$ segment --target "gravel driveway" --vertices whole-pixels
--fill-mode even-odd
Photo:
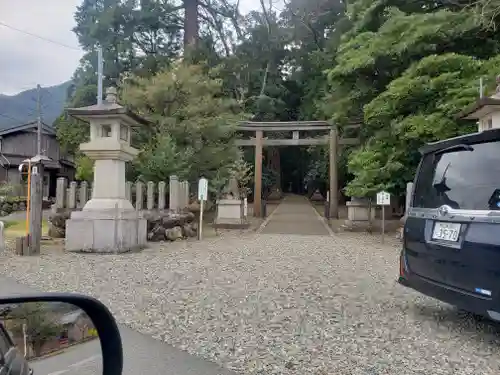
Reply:
[[[50,291],[77,291],[98,297],[109,306],[119,321],[190,352],[214,361],[243,374],[325,375],[348,374],[376,375],[381,374],[499,374],[499,326],[488,322],[479,322],[453,308],[410,291],[396,284],[398,244],[381,245],[374,236],[359,234],[342,234],[334,237],[322,236],[248,235],[220,238],[202,242],[174,243],[139,253],[117,256],[62,254],[28,258],[14,258],[9,255],[0,255],[0,272],[21,282]]]

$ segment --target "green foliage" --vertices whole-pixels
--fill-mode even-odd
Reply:
[[[5,197],[10,195],[14,192],[15,188],[14,185],[11,184],[6,182],[1,182],[0,185],[0,197]]]
[[[231,165],[230,170],[230,178],[234,178],[238,184],[239,193],[240,197],[244,197],[248,195],[251,191],[249,187],[252,181],[253,177],[252,165],[249,163],[247,163],[243,158],[241,154],[240,157]]]
[[[194,182],[201,176],[209,177],[212,193],[221,193],[239,158],[234,142],[236,122],[245,118],[261,121],[317,120],[330,119],[339,127],[340,134],[351,137],[345,126],[353,122],[362,122],[359,147],[342,148],[338,167],[340,183],[351,196],[373,196],[377,190],[386,189],[397,195],[403,194],[406,182],[412,180],[419,157],[418,148],[424,143],[474,131],[475,124],[455,119],[457,113],[477,98],[479,77],[485,78],[487,92],[492,92],[500,58],[500,38],[495,31],[500,7],[496,2],[462,0],[443,2],[392,0],[354,0],[347,3],[336,0],[289,0],[280,15],[273,8],[241,16],[229,1],[199,2],[200,34],[196,47],[183,57],[180,53],[183,23],[182,6],[171,0],[160,2],[142,2],[139,10],[136,0],[84,0],[76,14],[76,33],[86,53],[73,78],[74,86],[69,90],[71,107],[95,104],[96,87],[96,42],[104,47],[106,85],[120,83],[123,102],[151,121],[151,125],[133,134],[133,143],[142,150],[128,172],[130,176],[152,181],[167,180],[172,173]],[[57,133],[64,147],[73,153],[88,136],[87,125],[61,115],[57,122]],[[326,147],[316,147],[310,154],[311,161],[305,182],[325,184],[328,174],[328,155]],[[91,178],[89,161],[78,157],[78,176],[84,179]],[[275,172],[263,168],[264,191],[278,180]]]
[[[79,153],[76,159],[76,164],[77,168],[76,173],[76,179],[82,181],[93,182],[93,173],[94,161],[86,156]]]
[[[477,98],[477,77],[481,69],[481,62],[467,56],[452,54],[426,57],[406,70],[401,76],[390,83],[385,91],[364,107],[365,122],[374,134],[365,145],[352,154],[348,165],[349,171],[354,175],[354,179],[346,188],[348,195],[361,197],[370,196],[383,189],[399,194],[403,192],[406,182],[412,180],[414,171],[420,158],[418,150],[424,143],[435,141],[471,132],[475,129],[475,124],[454,119],[458,112]]]
[[[446,4],[440,7],[420,1],[409,3],[396,0],[369,2],[365,0],[357,0],[350,4],[348,11],[351,27],[343,36],[336,55],[336,65],[326,70],[329,84],[329,92],[324,95],[323,109],[341,128],[353,119],[365,119],[360,134],[361,146],[349,153],[347,161],[349,181],[345,189],[348,196],[373,197],[376,192],[382,189],[388,190],[397,195],[404,194],[406,182],[413,180],[414,171],[420,158],[418,149],[425,143],[475,131],[476,124],[456,119],[456,115],[466,106],[472,103],[478,96],[478,81],[480,76],[492,76],[491,62],[487,60],[500,52],[497,36],[482,28],[470,7],[459,2]]]
[[[24,333],[23,325],[26,327],[27,340],[33,349],[36,356],[40,355],[40,352],[44,344],[49,341],[57,335],[61,333],[61,328],[52,318],[52,314],[46,303],[32,302],[34,303],[25,303],[18,305],[12,309],[8,316],[9,320],[8,329],[14,334],[21,337]]]
[[[139,131],[136,137],[141,143],[141,152],[134,165],[143,180],[166,181],[169,175],[177,175],[181,178],[193,182],[197,181],[202,176],[210,180],[228,176],[233,162],[237,159],[238,151],[234,143],[235,129],[238,122],[244,119],[241,108],[235,100],[224,96],[222,81],[204,73],[201,66],[179,64],[165,70],[150,78],[131,77],[122,87],[122,102],[152,122],[150,127]]]

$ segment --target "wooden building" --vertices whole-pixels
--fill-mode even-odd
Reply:
[[[25,160],[31,158],[37,154],[37,121],[1,130],[0,131],[0,182],[6,182],[21,190],[25,190],[25,183],[26,175],[19,172],[19,165]],[[54,197],[56,189],[56,181],[58,177],[65,177],[72,181],[75,175],[75,166],[73,157],[62,152],[56,137],[56,133],[54,128],[44,123],[42,125],[42,153],[51,159],[46,165],[44,179],[44,197]],[[24,195],[25,191],[19,191],[17,195]]]

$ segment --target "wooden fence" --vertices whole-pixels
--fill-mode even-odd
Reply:
[[[145,183],[141,181],[134,182],[126,182],[126,197],[132,204],[136,210],[161,210],[168,209],[178,211],[188,207],[190,201],[189,182],[185,181],[179,181],[177,176],[171,176],[168,183],[164,182],[155,183],[151,181]],[[80,209],[92,198],[92,185],[84,181],[82,182],[73,181],[69,183],[66,178],[62,177],[57,180],[55,209]]]

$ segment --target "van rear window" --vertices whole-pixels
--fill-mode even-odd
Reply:
[[[419,170],[414,191],[413,207],[426,208],[437,208],[445,204],[455,209],[476,210],[500,210],[500,141],[495,141],[462,147],[458,146],[439,152],[425,155]]]

